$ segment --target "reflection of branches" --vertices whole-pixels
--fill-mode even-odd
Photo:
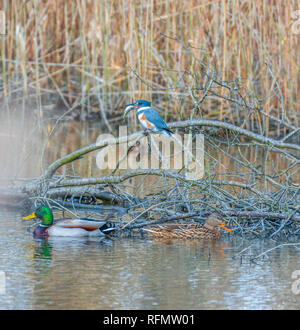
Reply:
[[[251,251],[254,246],[253,244],[250,245],[240,251],[233,256],[232,258],[235,259],[238,257],[239,257],[241,261],[244,256],[248,257],[250,262],[256,262],[258,259],[263,258],[269,254],[271,252],[279,248],[285,247],[288,246],[292,247],[296,247],[300,245],[300,243],[280,243],[282,244],[277,244],[277,245],[258,254],[254,255]],[[246,254],[245,256],[245,252],[248,252],[247,256]],[[250,251],[250,252],[247,251],[251,250]]]
[[[284,246],[291,246],[295,247],[299,245],[300,245],[300,243],[281,243],[283,244],[279,244],[274,247],[267,250],[255,256],[252,256],[249,260],[253,262],[255,260],[267,255],[267,254],[276,249],[280,248]]]

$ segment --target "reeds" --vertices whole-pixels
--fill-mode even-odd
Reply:
[[[182,87],[191,86],[195,83],[186,73],[197,75],[198,82],[202,79],[196,59],[200,59],[225,81],[241,80],[241,84],[251,92],[253,98],[259,102],[265,113],[281,118],[283,109],[287,121],[297,125],[299,120],[300,80],[298,59],[300,52],[299,35],[293,33],[292,26],[295,21],[290,15],[298,9],[298,0],[256,0],[233,1],[227,0],[211,1],[189,0],[138,0],[103,0],[99,1],[73,0],[14,1],[0,0],[0,9],[5,10],[7,25],[6,35],[1,37],[1,69],[2,75],[1,88],[2,96],[9,96],[20,89],[25,97],[29,90],[36,90],[39,96],[45,92],[58,93],[66,105],[80,104],[83,110],[92,110],[89,106],[94,99],[97,108],[102,107],[104,118],[122,102],[140,98],[151,99],[165,111],[165,117],[170,116],[177,120],[190,117],[194,101]],[[202,105],[202,116],[234,121],[239,117],[238,109],[232,109],[226,100],[216,104],[213,98],[207,98]],[[251,121],[257,121],[257,114],[252,113]],[[266,118],[266,131],[270,127]],[[78,102],[92,98],[89,102]]]

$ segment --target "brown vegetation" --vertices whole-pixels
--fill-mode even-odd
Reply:
[[[165,112],[165,116],[170,115],[175,119],[187,119],[197,108],[194,98],[184,87],[195,87],[195,98],[200,99],[203,91],[196,91],[199,85],[208,84],[210,80],[202,76],[196,59],[200,59],[212,72],[216,72],[225,83],[239,80],[246,90],[241,90],[243,98],[266,113],[287,121],[297,126],[299,103],[300,80],[298,60],[300,51],[299,35],[293,33],[292,26],[295,20],[291,15],[298,8],[298,0],[285,1],[281,0],[231,1],[227,0],[207,1],[194,0],[178,1],[145,1],[93,1],[77,0],[10,1],[0,0],[0,9],[6,10],[7,34],[1,37],[2,81],[2,96],[12,96],[21,91],[25,96],[33,89],[39,96],[46,92],[58,94],[65,106],[76,105],[82,109],[92,112],[102,111],[103,119],[125,100],[143,98],[154,100]],[[222,120],[239,120],[241,116],[226,100],[216,100],[215,96],[210,93],[201,106],[201,116]],[[252,123],[262,119],[255,111],[247,120]],[[220,85],[219,92],[231,96]],[[267,132],[269,129],[269,117],[265,118]],[[44,112],[42,104],[39,111]]]

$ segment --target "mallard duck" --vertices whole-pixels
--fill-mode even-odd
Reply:
[[[205,225],[191,224],[170,224],[158,225],[151,227],[148,229],[144,228],[143,230],[149,234],[151,238],[164,239],[203,239],[216,240],[220,239],[220,232],[215,228],[218,226],[226,230],[231,232],[232,230],[226,227],[225,222],[222,222],[220,218],[217,214],[211,214],[204,224]]]
[[[43,205],[38,207],[33,213],[23,218],[23,220],[31,219],[36,218],[41,219],[41,223],[35,229],[33,233],[33,237],[41,237],[46,238],[50,236],[65,236],[74,237],[97,236],[102,236],[111,233],[114,229],[111,224],[104,220],[100,221],[86,218],[80,219],[81,218],[75,219],[69,218],[54,220],[52,210],[48,207]]]

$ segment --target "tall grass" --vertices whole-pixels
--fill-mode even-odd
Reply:
[[[177,119],[189,117],[192,107],[189,98],[184,98],[184,93],[155,89],[192,83],[184,77],[183,70],[198,74],[195,58],[189,54],[184,46],[189,45],[195,55],[210,64],[223,80],[228,81],[240,77],[244,86],[252,90],[261,101],[265,112],[279,117],[283,105],[280,96],[272,91],[279,86],[282,92],[287,120],[297,125],[300,103],[300,68],[298,60],[300,52],[300,36],[293,34],[291,13],[299,8],[299,0],[244,0],[240,1],[228,0],[203,1],[199,0],[103,0],[99,1],[77,0],[42,0],[20,1],[0,0],[0,9],[6,11],[7,29],[6,34],[1,42],[2,96],[8,96],[17,90],[22,90],[23,95],[27,95],[29,88],[37,90],[39,94],[49,91],[58,93],[65,104],[72,104],[81,97],[101,95],[101,101],[107,114],[121,102],[140,98],[155,99],[166,109],[165,115],[170,114]],[[225,101],[217,109],[213,109],[213,100],[208,98],[203,105],[203,115],[215,117],[222,120],[226,118],[233,119],[232,110]],[[272,67],[272,76],[266,66],[265,61]],[[133,72],[139,75],[139,80]]]

